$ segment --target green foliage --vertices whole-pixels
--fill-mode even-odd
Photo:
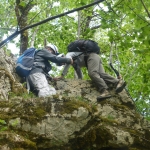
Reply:
[[[35,98],[36,96],[31,92],[27,93],[29,92],[19,93],[16,95],[16,93],[10,92],[9,94],[9,98],[13,98],[17,96],[22,96],[25,100],[26,99]],[[21,95],[19,95],[19,94],[20,94]]]
[[[23,1],[19,3],[19,6],[25,7],[26,6],[26,2]]]
[[[36,96],[31,92],[27,93],[23,93],[22,96],[22,97],[26,99],[30,98],[34,98]]]
[[[5,120],[1,120],[0,118],[0,124],[5,125],[6,125],[6,124]]]
[[[7,128],[9,127],[5,126],[1,128],[0,131],[1,133],[1,131],[5,131],[9,129]]]
[[[0,132],[3,131],[7,130],[8,129],[7,124],[5,120],[0,119]]]

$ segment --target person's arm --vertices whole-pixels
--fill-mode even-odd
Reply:
[[[78,63],[78,60],[75,60],[72,66],[73,66],[73,67],[76,72],[78,79],[83,79],[83,76],[82,71]],[[77,57],[77,59],[78,59],[78,58]]]
[[[66,76],[71,65],[70,64],[66,64],[64,67],[63,72],[62,70],[61,78],[64,78]],[[66,54],[66,58],[73,58],[71,57],[75,54],[72,52]]]
[[[64,67],[63,71],[62,72],[61,77],[63,78],[67,75],[69,68],[71,65],[70,64],[66,64]]]
[[[42,57],[42,58],[50,61],[54,63],[61,63],[72,64],[73,62],[72,58],[71,57],[69,58],[62,57],[58,57],[55,55],[51,53],[47,50],[43,50],[39,51],[37,55],[41,55],[39,56]]]
[[[77,65],[77,60],[75,64],[74,63],[72,64],[76,72],[77,72],[78,78],[82,79],[82,72],[78,64]],[[82,53],[83,52],[70,52],[66,54],[66,58],[71,58],[76,57]],[[61,77],[63,78],[67,75],[70,65],[71,64],[66,64],[64,67]]]

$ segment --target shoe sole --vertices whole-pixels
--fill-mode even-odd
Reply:
[[[116,88],[116,93],[118,93],[122,92],[122,91],[126,85],[126,82],[124,82],[122,86],[117,89]]]
[[[110,94],[109,96],[97,98],[97,102],[99,102],[111,97],[112,97]]]

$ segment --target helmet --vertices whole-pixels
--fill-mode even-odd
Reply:
[[[56,54],[60,53],[58,52],[58,48],[53,44],[50,43],[46,45],[46,46],[51,48],[55,53]]]

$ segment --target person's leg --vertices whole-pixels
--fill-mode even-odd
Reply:
[[[88,58],[87,62],[88,66],[88,72],[89,76],[93,82],[97,85],[99,89],[102,94],[98,97],[97,98],[98,101],[103,99],[111,97],[111,96],[108,90],[108,86],[107,86],[106,82],[109,83],[107,82],[114,84],[114,86],[117,86],[117,90],[119,87],[119,91],[120,93],[123,89],[125,84],[118,84],[120,83],[119,79],[117,79],[113,77],[106,73],[105,72],[100,58],[99,55],[92,53],[91,53]]]
[[[100,66],[99,64],[100,70],[99,68],[100,72],[99,70],[100,77],[106,82],[104,83],[108,83],[113,84],[114,88],[118,83],[119,81],[120,80],[110,75],[104,71],[103,66],[101,60],[100,62]]]
[[[44,74],[42,73],[34,73],[33,75],[32,73],[29,77],[34,87],[38,92],[38,97],[45,97],[47,96],[56,94],[56,90],[48,84],[48,82]]]
[[[99,73],[101,68],[101,72],[105,72],[104,71],[102,67],[100,67],[100,59],[98,55],[94,53],[90,53],[92,54],[89,54],[89,56],[87,60],[88,72],[89,76],[91,79],[97,86],[101,92],[105,90],[106,89],[108,89],[108,87],[104,80],[102,79],[104,78],[101,78]]]
[[[102,63],[101,59],[100,58],[100,63],[99,68],[100,66],[99,70],[100,76],[105,82],[105,83],[109,83],[114,84],[112,85],[116,88],[115,92],[116,90],[116,93],[118,93],[122,91],[126,85],[126,82],[120,79],[118,79],[106,73],[105,73]]]
[[[79,79],[83,79],[83,75],[81,69],[79,65],[79,59],[78,58],[74,61],[73,65],[72,65],[75,71],[78,78]]]
[[[100,67],[99,64],[100,66],[100,59],[98,55],[96,54],[92,54],[94,53],[90,54],[87,60],[88,72],[89,76],[93,82],[96,82],[94,83],[98,86],[100,93],[101,91],[101,95],[98,97],[96,98],[99,99],[103,99],[111,97],[111,95],[108,90],[108,87],[104,80],[100,77],[99,71]],[[104,68],[102,68],[101,67],[101,71],[105,71],[103,70],[102,69]]]

